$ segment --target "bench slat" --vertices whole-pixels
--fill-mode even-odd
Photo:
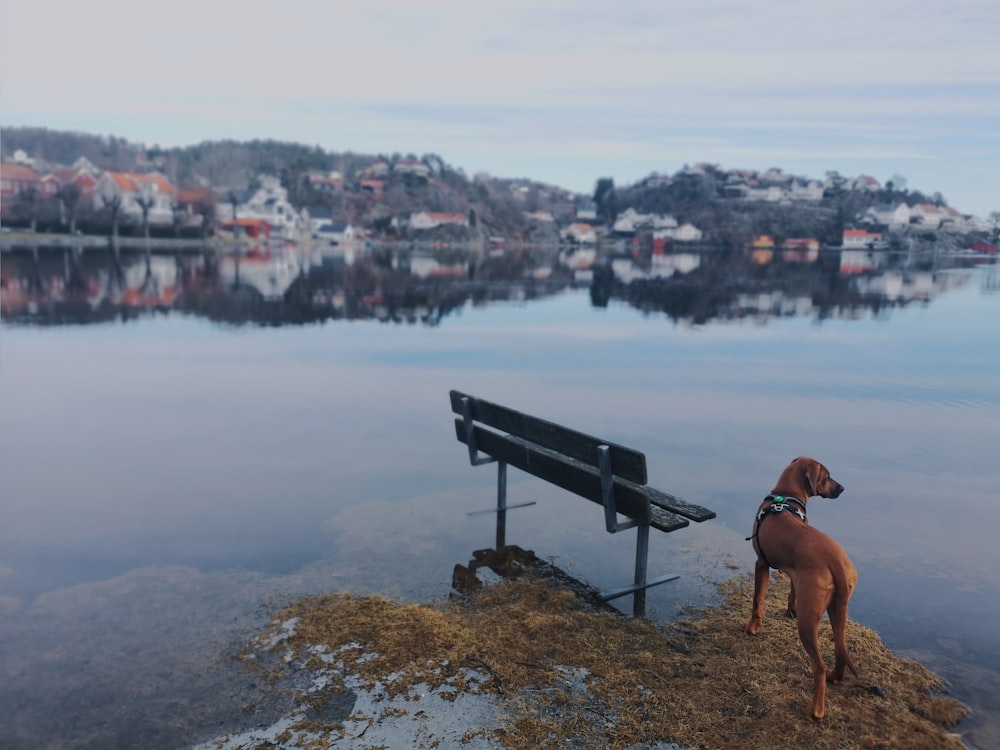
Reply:
[[[690,522],[689,520],[657,506],[651,506],[651,526],[661,531],[670,532],[689,526]]]
[[[647,486],[643,488],[648,492],[651,503],[655,506],[680,515],[697,522],[702,522],[716,517],[716,513],[709,509],[689,502],[665,492]]]
[[[524,471],[603,506],[600,473],[591,466],[512,435],[502,435],[477,425],[473,428],[477,447],[485,453]],[[621,513],[641,523],[650,524],[652,520],[651,504],[648,496],[641,486],[616,480],[614,484],[614,492],[616,507]],[[466,442],[465,427],[462,419],[455,419],[456,436],[460,442]]]
[[[606,445],[610,447],[611,469],[613,474],[642,485],[648,481],[644,454],[616,443],[612,443],[506,407],[453,390],[450,394],[452,412],[462,415],[462,398],[469,398],[473,419],[503,432],[509,433],[573,458],[591,466],[597,467],[597,446]]]

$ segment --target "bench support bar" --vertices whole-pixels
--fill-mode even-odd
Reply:
[[[641,585],[631,586],[616,592],[608,593],[602,593],[601,598],[605,601],[609,601],[630,594],[636,594],[644,592],[648,588],[664,583],[670,582],[679,579],[680,575],[667,575]],[[643,613],[636,614],[635,616],[640,617],[644,617],[644,610]]]
[[[468,512],[468,516],[478,515],[488,513],[502,513],[511,509],[530,506],[536,504],[536,501],[529,501],[512,505],[507,505],[507,462],[490,458],[489,461],[480,461],[480,465],[491,462],[496,461],[498,467],[497,488],[497,504],[495,508],[491,508]],[[470,432],[470,439],[472,439],[474,444],[474,434]],[[478,464],[473,461],[474,466]]]
[[[614,480],[611,469],[610,446],[601,444],[598,448],[598,464],[600,472],[602,499],[605,515],[606,528],[609,533],[615,533],[635,527],[639,525],[637,521],[630,519],[619,523],[617,519],[617,510],[614,495]],[[647,528],[647,540],[648,538],[648,525]]]

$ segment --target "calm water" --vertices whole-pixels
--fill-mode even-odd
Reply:
[[[282,602],[304,593],[346,589],[418,600],[448,595],[453,567],[494,541],[490,518],[465,514],[494,503],[494,470],[469,466],[465,449],[455,440],[446,393],[455,387],[641,449],[647,456],[651,484],[716,509],[718,519],[651,540],[650,575],[678,571],[682,580],[649,591],[648,612],[659,620],[711,600],[712,582],[753,567],[747,536],[755,507],[790,459],[802,453],[820,458],[848,489],[838,501],[813,500],[809,519],[841,542],[860,569],[851,616],[879,631],[891,648],[929,664],[976,713],[963,727],[970,746],[1000,746],[1000,549],[1000,326],[1000,278],[996,267],[966,258],[872,256],[859,266],[827,252],[811,262],[712,255],[591,259],[544,249],[467,256],[457,251],[302,253],[267,249],[218,260],[194,254],[110,257],[106,251],[18,250],[2,255],[0,363],[0,747],[185,747],[251,721],[256,684],[227,660]],[[632,536],[606,534],[600,508],[512,471],[510,501],[537,500],[538,505],[510,513],[506,538],[605,590],[628,583]]]

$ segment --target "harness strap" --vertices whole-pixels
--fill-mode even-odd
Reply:
[[[761,509],[757,515],[752,536],[746,538],[747,541],[754,541],[758,552],[762,560],[772,569],[779,569],[770,562],[765,553],[759,539],[759,532],[762,521],[769,515],[780,513],[786,510],[798,516],[802,521],[807,522],[805,503],[795,497],[775,495],[767,495],[765,502],[770,500],[772,504]],[[787,503],[794,503],[800,507],[793,507]]]

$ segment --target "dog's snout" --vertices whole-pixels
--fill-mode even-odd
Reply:
[[[831,479],[831,485],[829,497],[832,498],[836,498],[840,496],[844,490],[844,486],[837,482]]]

